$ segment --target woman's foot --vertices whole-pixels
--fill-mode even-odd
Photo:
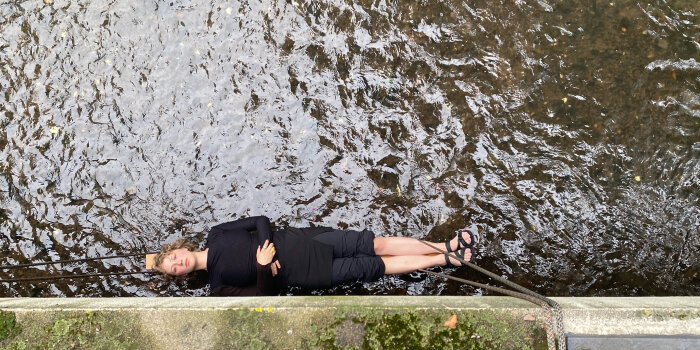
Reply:
[[[451,254],[444,254],[445,258],[445,262],[444,266],[449,267],[458,267],[463,266],[463,263],[455,258],[453,255],[455,255],[461,259],[468,262],[471,261],[473,248],[471,247],[465,247],[458,251],[454,252]]]
[[[460,250],[464,248],[471,247],[473,246],[473,242],[474,236],[470,230],[463,229],[461,230],[457,230],[454,238],[446,242],[446,249],[450,252],[454,252]]]

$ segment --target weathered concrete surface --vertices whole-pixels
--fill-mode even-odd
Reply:
[[[700,297],[627,297],[605,298],[587,297],[589,298],[552,298],[561,305],[564,315],[564,326],[567,332],[582,334],[601,335],[622,335],[633,334],[666,335],[687,334],[700,335]]]
[[[660,349],[679,350],[696,350],[700,349],[700,337],[683,335],[684,336],[664,336],[660,335],[644,336],[606,336],[570,334],[567,338],[567,350],[619,350],[627,349],[642,350],[656,350]]]
[[[58,348],[160,348],[213,349],[228,348],[277,349],[328,348],[418,348],[438,344],[440,348],[462,348],[468,345],[476,349],[500,348],[505,349],[541,349],[544,345],[543,313],[539,308],[527,302],[507,297],[440,297],[325,296],[317,297],[191,298],[26,298],[0,299],[0,348],[16,349],[49,347]],[[594,335],[700,335],[700,297],[647,297],[643,298],[553,298],[562,306],[566,332]],[[454,329],[444,326],[445,322],[453,315],[457,316],[457,323]]]

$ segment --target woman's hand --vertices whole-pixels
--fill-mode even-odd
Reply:
[[[280,260],[275,260],[271,265],[271,269],[273,277],[274,276],[276,276],[278,272],[278,269],[281,268],[279,261]]]
[[[259,245],[257,249],[256,257],[258,264],[263,265],[269,265],[272,260],[276,252],[273,243],[269,243],[269,240],[266,240],[262,248]]]

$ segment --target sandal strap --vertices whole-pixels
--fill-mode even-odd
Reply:
[[[451,263],[449,259],[449,254],[444,254],[445,259],[446,263],[446,267],[457,267]]]
[[[457,230],[456,233],[458,240],[458,246],[457,250],[459,250],[463,248],[469,248],[474,246],[475,241],[475,237],[472,231],[468,229],[465,229],[461,230]],[[468,243],[463,239],[462,234],[463,231],[467,231],[469,235],[470,239],[470,243]]]
[[[465,260],[464,257],[468,248],[465,247],[458,251],[454,252],[455,255],[459,258],[463,260]]]

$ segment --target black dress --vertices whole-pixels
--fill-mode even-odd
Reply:
[[[313,236],[333,230],[325,227],[297,229],[293,228],[272,232],[268,218],[264,216],[255,216],[218,225],[210,230],[205,247],[209,249],[207,260],[207,268],[212,295],[275,295],[283,288],[289,285],[314,288],[322,288],[332,286],[333,247],[313,240]],[[276,249],[276,256],[281,266],[277,276],[273,277],[269,265],[262,266],[257,263],[256,255],[257,247],[267,240],[273,242]],[[257,230],[257,235],[250,234]]]

